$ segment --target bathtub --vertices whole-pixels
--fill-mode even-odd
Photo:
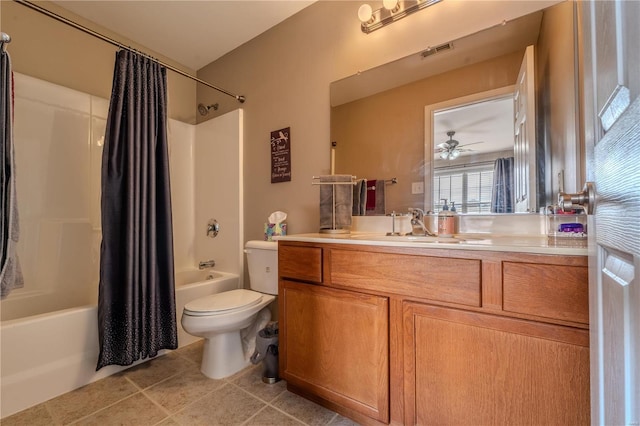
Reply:
[[[0,326],[0,363],[1,367],[0,390],[1,399],[0,418],[6,417],[17,412],[115,373],[129,367],[109,366],[95,372],[98,355],[97,306],[86,306],[2,322]],[[200,339],[185,333],[180,324],[180,319],[184,305],[191,300],[207,295],[238,288],[240,284],[238,275],[222,272],[190,270],[176,273],[176,308],[179,346],[185,346]]]

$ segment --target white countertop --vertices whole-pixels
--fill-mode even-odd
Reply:
[[[587,256],[587,247],[577,246],[561,246],[550,244],[546,235],[541,236],[521,235],[473,234],[459,234],[453,237],[422,237],[400,236],[387,236],[383,233],[374,233],[353,232],[346,234],[313,233],[282,236],[274,237],[274,240],[306,242],[315,243],[329,243],[382,246],[431,248],[513,252],[527,253]]]

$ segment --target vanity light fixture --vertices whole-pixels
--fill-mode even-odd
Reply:
[[[443,0],[383,0],[383,7],[374,11],[369,4],[363,4],[358,11],[358,17],[361,22],[361,30],[365,33],[369,33],[403,18],[417,11],[442,1]]]

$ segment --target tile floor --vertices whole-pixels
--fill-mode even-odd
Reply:
[[[50,400],[6,418],[0,422],[2,426],[24,425],[28,426],[49,425],[129,425],[133,426],[154,425],[168,426],[231,425],[356,425],[352,421],[323,407],[287,391],[285,381],[270,385],[261,382],[262,366],[251,366],[231,377],[219,380],[210,379],[199,372],[203,343],[200,341]]]

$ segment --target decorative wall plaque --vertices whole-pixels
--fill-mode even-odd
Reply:
[[[270,142],[271,146],[271,183],[291,181],[291,140],[290,127],[271,132],[271,138]]]

